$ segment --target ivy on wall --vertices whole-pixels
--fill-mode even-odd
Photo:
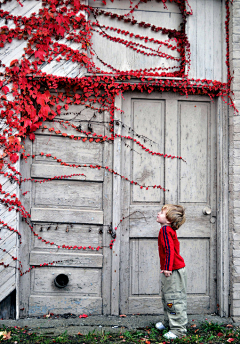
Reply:
[[[125,92],[135,90],[139,92],[176,92],[182,95],[207,95],[212,99],[220,97],[237,112],[231,97],[231,78],[229,59],[229,0],[225,0],[226,8],[226,19],[225,23],[227,48],[226,55],[226,62],[229,80],[225,83],[216,80],[198,79],[189,79],[191,61],[190,45],[185,31],[187,17],[193,13],[187,0],[161,0],[167,10],[168,1],[178,4],[182,17],[182,23],[179,30],[170,29],[154,25],[148,22],[138,21],[134,18],[134,12],[143,4],[150,0],[140,0],[135,6],[131,0],[128,12],[120,15],[105,9],[106,1],[102,1],[101,8],[86,6],[81,0],[42,0],[42,7],[38,13],[33,13],[28,17],[13,14],[0,8],[0,18],[6,22],[0,29],[0,47],[4,48],[7,43],[13,43],[17,40],[28,42],[24,52],[20,59],[13,59],[8,67],[0,61],[1,70],[0,77],[0,113],[3,126],[0,136],[1,146],[0,173],[20,187],[26,181],[15,167],[15,163],[21,158],[26,160],[30,157],[35,160],[36,156],[25,151],[24,141],[27,137],[34,142],[36,130],[40,128],[71,140],[101,144],[109,144],[119,137],[126,142],[135,142],[148,154],[165,158],[183,160],[182,157],[169,155],[149,149],[141,139],[134,136],[122,136],[114,133],[114,113],[122,110],[115,107],[115,98]],[[95,52],[92,40],[93,33],[136,52],[140,56],[158,57],[176,63],[175,65],[124,71],[118,69],[105,61]],[[77,105],[93,110],[96,116],[106,111],[110,113],[110,136],[93,132],[90,125],[87,131],[69,121],[57,120],[62,111],[67,111],[71,105]],[[15,194],[9,195],[0,184],[1,202],[9,211],[19,212],[28,225],[34,236],[46,244],[71,250],[98,250],[103,247],[89,247],[62,245],[48,241],[35,231],[29,214]],[[72,61],[86,72],[84,76],[75,78],[61,77],[44,73],[41,67],[52,62]],[[70,164],[47,152],[42,152],[38,155],[54,160],[61,165],[76,169],[82,167],[93,169],[101,169],[118,176],[130,183],[138,186],[142,189],[157,188],[166,191],[162,185],[143,185],[122,175],[107,166],[84,164]],[[150,29],[155,33],[167,34],[168,40],[153,39],[146,35],[137,35],[132,31],[133,26]],[[126,29],[100,24],[101,15],[107,17],[115,23],[125,23]],[[78,172],[70,175],[58,176],[48,179],[31,181],[37,183],[43,183],[52,180],[85,175]],[[1,220],[2,227],[17,233],[21,244],[21,234],[7,223]],[[81,51],[61,42],[63,38],[72,43],[78,43],[81,47]],[[67,126],[76,131],[75,135],[64,133]],[[107,72],[96,66],[95,59],[101,65],[112,72]],[[19,260],[19,269],[21,275],[31,270],[24,271]],[[53,127],[57,123],[63,126],[63,131]],[[54,123],[51,128],[45,125],[45,121]],[[147,47],[148,42],[155,44],[156,48]],[[109,247],[112,248],[115,238],[110,241]],[[126,39],[121,38],[113,33],[124,35]],[[7,4],[10,0],[4,0],[0,5]],[[57,262],[41,264],[45,266]],[[5,268],[10,265],[1,263]],[[17,0],[20,7],[24,5]],[[18,258],[12,256],[13,261]]]

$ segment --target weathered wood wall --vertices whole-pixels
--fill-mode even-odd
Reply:
[[[225,62],[226,56],[225,22],[225,1],[219,0],[189,0],[189,2],[194,14],[189,16],[187,22],[187,30],[186,32],[190,43],[191,51],[191,66],[189,76],[190,78],[199,79],[219,80],[226,83],[227,77],[226,66]]]
[[[226,81],[225,54],[226,49],[225,36],[225,9],[223,0],[190,0],[189,3],[193,11],[192,15],[188,16],[186,31],[190,45],[191,55],[191,65],[189,75],[190,78]],[[156,57],[149,57],[141,55],[119,43],[114,43],[94,32],[93,39],[94,49],[99,57],[105,62],[111,64],[114,68],[127,71],[130,70],[159,67],[171,67],[178,64],[174,61],[167,59]],[[181,14],[178,6],[174,3],[167,3],[167,9],[163,6],[162,2],[151,1],[150,3],[140,5],[138,10],[134,12],[135,19],[139,21],[143,21],[159,26],[178,30],[182,20]],[[155,33],[149,29],[138,27],[115,20],[104,16],[100,16],[99,23],[108,26],[120,28],[143,36],[148,36],[160,40],[168,40],[167,36],[160,33]],[[102,0],[89,0],[89,5],[93,7],[98,7],[111,12],[119,14],[125,13],[129,7],[129,3],[126,1],[118,0],[113,3],[108,0],[106,6],[102,6]],[[106,31],[109,35],[118,37],[128,41],[139,42],[151,48],[156,48],[156,44],[147,43],[116,32]],[[160,51],[179,57],[179,53],[160,47]],[[96,65],[104,71],[111,72],[110,68],[104,66],[95,58]],[[134,6],[137,1],[133,1]],[[95,17],[90,17],[93,21]]]
[[[78,177],[70,182],[66,181],[51,182],[48,187],[44,184],[31,186],[31,183],[26,184],[25,189],[31,188],[32,193],[25,201],[26,208],[31,211],[32,219],[36,224],[36,230],[40,232],[41,224],[62,222],[66,223],[75,222],[73,229],[68,233],[65,226],[60,225],[58,231],[44,231],[44,237],[48,240],[63,243],[67,240],[70,246],[81,238],[85,244],[99,245],[102,241],[107,245],[109,237],[106,233],[102,240],[99,234],[99,227],[112,221],[112,201],[111,196],[112,178],[100,172],[88,171],[87,178],[83,183]],[[22,293],[20,305],[21,316],[42,314],[52,309],[56,312],[70,311],[83,312],[91,305],[92,313],[110,314],[111,269],[114,274],[115,267],[111,265],[111,256],[108,249],[100,253],[90,255],[79,253],[70,255],[75,261],[40,270],[36,270],[20,279]],[[224,10],[224,0],[189,0],[194,14],[188,18],[187,31],[191,47],[191,62],[190,77],[213,79],[225,81],[225,67]],[[29,143],[28,148],[34,152],[47,151],[70,162],[102,163],[111,165],[113,161],[111,147],[101,152],[95,144],[74,145],[74,141],[70,141],[66,144],[57,137],[39,132],[33,147]],[[94,33],[93,40],[93,48],[102,59],[116,68],[125,70],[163,66],[168,67],[176,64],[156,57],[145,57],[129,50],[119,43],[112,43]],[[167,11],[160,2],[152,1],[143,5],[136,12],[136,18],[159,26],[178,29],[181,22],[181,16],[177,5],[169,2]],[[23,241],[19,257],[23,262],[25,270],[32,265],[36,265],[48,260],[66,259],[65,251],[54,252],[38,240],[32,239],[28,227],[22,227]],[[26,177],[47,178],[55,175],[72,173],[71,169],[47,162],[45,158],[38,157],[31,165],[22,165],[22,172]],[[55,61],[43,67],[43,72],[72,77],[81,76],[85,72],[72,62],[58,63]],[[8,66],[13,59],[20,59],[28,42],[13,41],[0,50],[0,59]],[[2,298],[17,287],[17,277],[15,269],[0,269],[0,291],[3,290]],[[15,1],[1,7],[15,14],[29,15],[39,10],[42,2],[30,0],[24,0],[22,9]],[[67,271],[68,276],[73,276],[71,283],[61,294],[53,284],[53,276],[62,271]],[[0,245],[9,248],[13,255],[17,255],[16,236],[2,229]],[[112,12],[122,13],[127,8],[130,2],[121,0],[113,3],[109,0],[105,9],[109,8]],[[19,226],[16,215],[1,208],[1,219],[16,228]],[[158,35],[149,30],[133,27],[133,32],[165,40],[164,35]],[[11,193],[16,193],[16,186],[2,177],[1,183]],[[124,30],[129,26],[106,18],[101,18],[103,24],[117,25]],[[102,1],[88,0],[89,5],[101,7]],[[105,71],[111,71],[103,66],[95,57],[95,63]],[[137,281],[132,290],[142,292]],[[8,257],[0,254],[0,261],[8,262]],[[83,300],[79,303],[75,297],[76,289],[79,293],[78,297]],[[132,248],[139,250],[139,244],[132,242]],[[73,48],[81,50],[81,46],[74,44]],[[114,283],[119,285],[119,279],[115,278]],[[119,37],[127,39],[124,35],[115,34]],[[138,179],[138,171],[134,170],[134,173]],[[9,21],[8,26],[13,28],[13,24]],[[113,264],[119,258],[113,257]],[[71,44],[62,39],[63,44]],[[114,161],[114,165],[118,167],[118,162]],[[133,197],[138,198],[137,192]],[[89,113],[88,119],[93,115]],[[1,26],[6,24],[1,21]],[[78,107],[75,112],[80,112]],[[91,232],[88,231],[91,224]]]

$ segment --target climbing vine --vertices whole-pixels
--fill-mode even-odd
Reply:
[[[118,14],[105,9],[106,1],[103,0],[101,8],[87,6],[82,0],[42,0],[42,8],[29,16],[14,15],[9,11],[1,9],[2,5],[8,4],[11,0],[4,0],[0,5],[0,18],[6,24],[0,28],[0,47],[4,49],[9,42],[26,41],[26,46],[20,59],[13,59],[8,66],[0,61],[0,111],[2,129],[0,136],[1,147],[0,164],[0,173],[14,183],[18,184],[21,192],[21,185],[29,179],[23,178],[20,172],[16,170],[15,163],[20,159],[36,159],[37,155],[53,160],[62,165],[76,169],[84,167],[86,172],[54,177],[49,179],[38,180],[30,179],[33,183],[43,183],[57,179],[65,179],[80,176],[84,179],[89,169],[103,169],[143,189],[156,188],[166,191],[162,185],[143,185],[122,175],[110,167],[90,164],[70,164],[46,151],[33,155],[25,150],[24,141],[28,138],[34,142],[36,130],[48,131],[66,139],[97,144],[110,144],[119,137],[126,142],[135,142],[147,154],[164,158],[184,160],[179,156],[174,156],[151,150],[141,134],[136,140],[136,135],[122,136],[114,133],[114,126],[123,124],[114,118],[115,111],[123,112],[115,106],[115,98],[127,91],[151,92],[176,92],[182,95],[208,95],[211,99],[220,97],[237,112],[231,97],[231,78],[229,59],[229,0],[226,0],[226,39],[227,43],[226,60],[228,79],[226,83],[214,80],[201,79],[190,79],[189,74],[191,63],[190,45],[186,33],[187,17],[193,13],[187,0],[161,0],[166,10],[169,3],[177,3],[183,19],[179,30],[165,28],[135,19],[134,12],[144,3],[150,0],[139,0],[135,6],[133,1],[129,1],[129,10],[124,14]],[[161,58],[172,63],[161,66],[132,70],[121,70],[105,61],[96,53],[92,39],[95,34],[135,52],[140,56]],[[104,112],[110,112],[109,136],[92,131],[91,121],[88,121],[88,131],[68,120],[59,120],[57,116],[68,111],[73,104],[93,111],[96,118]],[[29,214],[16,194],[9,195],[0,184],[1,203],[9,211],[17,211],[28,225],[33,235],[45,243],[58,248],[98,250],[103,247],[89,247],[61,245],[48,241],[35,231]],[[73,62],[82,72],[82,76],[72,78],[58,76],[43,72],[43,67],[53,62],[58,63]],[[133,27],[139,27],[166,35],[167,41],[134,33]],[[16,232],[21,242],[21,233],[1,220],[2,228]],[[100,17],[109,18],[114,25],[105,25],[100,23]],[[28,271],[23,271],[21,262],[18,263],[21,276]],[[65,132],[67,128],[73,129],[76,134],[69,134]],[[115,27],[119,23],[125,23],[126,29]],[[115,238],[110,241],[109,247],[112,248]],[[44,122],[51,122],[52,127],[48,127]],[[56,128],[56,124],[62,126],[62,130]],[[25,5],[17,0],[20,7]],[[104,68],[97,67],[96,61]],[[43,263],[43,267],[52,263]],[[21,194],[23,198],[28,191]],[[72,48],[77,45],[82,48]],[[18,260],[13,255],[12,260]],[[151,42],[151,47],[146,44]]]

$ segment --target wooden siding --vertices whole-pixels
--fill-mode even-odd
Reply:
[[[25,203],[27,210],[31,210],[32,220],[36,222],[36,230],[40,231],[39,222],[58,222],[61,215],[62,223],[76,222],[70,238],[64,227],[59,226],[58,236],[52,231],[44,233],[47,239],[65,243],[68,239],[70,245],[76,241],[80,232],[83,243],[95,246],[110,242],[106,231],[101,239],[98,232],[100,225],[112,223],[112,177],[101,171],[89,170],[83,183],[80,176],[73,179],[70,188],[76,186],[82,196],[82,208],[76,197],[71,199],[71,194],[66,192],[68,183],[64,179],[57,184],[64,186],[61,193],[53,194],[56,181],[49,184],[47,200],[37,184],[26,183],[23,191],[32,190],[31,198],[26,197]],[[53,308],[56,313],[73,308],[73,312],[83,312],[89,307],[93,314],[101,313],[110,314],[110,289],[111,269],[113,274],[119,272],[114,264],[120,259],[114,254],[112,267],[111,262],[112,258],[108,248],[104,248],[100,255],[84,256],[76,254],[72,263],[66,261],[65,266],[58,264],[51,269],[39,270],[44,280],[45,270],[52,279],[61,268],[68,272],[73,264],[86,276],[89,284],[90,277],[83,269],[93,269],[101,281],[101,294],[99,281],[95,283],[96,294],[88,305],[89,296],[83,296],[80,304],[72,294],[59,296],[51,283],[50,288],[52,293],[48,298],[46,291],[49,286],[46,281],[40,296],[33,281],[37,275],[36,271],[22,277],[20,282],[22,293],[20,304],[21,316],[43,314]],[[192,62],[189,77],[224,80],[225,43],[223,34],[224,20],[222,9],[223,0],[188,0],[193,9],[193,16],[188,17],[187,33],[191,46]],[[50,144],[46,145],[46,134],[38,132],[34,147],[28,142],[25,146],[34,153],[45,150],[71,162],[96,163],[100,161],[107,165],[111,166],[113,158],[110,145],[101,152],[97,145],[86,143],[82,147],[80,142],[76,148],[73,141],[68,141],[66,145],[58,137],[51,135]],[[93,46],[99,54],[116,68],[131,69],[160,66],[164,61],[155,62],[155,58],[140,58],[133,52],[129,54],[120,44],[104,43],[96,38],[94,33]],[[181,17],[175,4],[169,4],[167,11],[160,3],[151,2],[150,7],[141,7],[147,11],[137,11],[136,16],[147,22],[149,17],[154,24],[177,29],[181,21]],[[51,258],[53,250],[48,250],[42,242],[31,237],[29,228],[21,226],[24,241],[19,254],[25,269]],[[42,157],[37,157],[31,166],[23,163],[20,170],[26,177],[43,178],[72,173],[72,169],[51,163]],[[54,60],[51,64],[42,67],[44,72],[71,77],[81,76],[85,72],[72,62],[58,63]],[[28,42],[13,41],[0,50],[0,59],[8,66],[13,59],[20,59]],[[0,266],[0,297],[5,298],[17,285],[16,269],[4,269]],[[14,14],[29,15],[41,8],[41,1],[25,0],[22,9],[15,1],[2,6],[2,10],[10,10]],[[133,294],[130,298],[129,312],[134,313],[142,307],[139,303],[139,298],[135,296],[136,291],[157,293],[158,287],[151,287],[134,282],[132,287]],[[17,255],[17,239],[15,234],[2,229],[0,233],[0,247],[8,247],[13,255]],[[142,248],[141,235],[137,238],[142,228],[137,227],[138,222],[144,226],[144,219],[131,219],[130,240],[133,246]],[[15,228],[19,226],[16,214],[1,207],[0,218]],[[198,310],[200,306],[204,308],[209,300],[209,296],[199,296],[198,300],[191,298],[192,310]],[[161,202],[161,194],[154,193],[141,193],[141,201]],[[134,281],[143,279],[138,266],[142,263],[141,259],[135,263],[132,256],[133,264],[131,273]],[[156,173],[145,163],[145,169],[149,168],[144,179],[134,167],[131,172],[138,180],[151,181],[151,173]],[[146,310],[157,309],[158,302],[154,295],[151,300],[142,296]],[[17,193],[16,185],[1,177],[1,184],[12,193]],[[151,249],[153,245],[152,237],[156,237],[156,229],[150,226],[146,236]],[[210,236],[210,232],[204,227],[204,220],[199,222],[199,237]],[[115,1],[116,8],[109,0],[107,6],[121,13],[123,4],[130,2]],[[189,242],[187,238],[190,233],[183,231],[182,245],[188,248]],[[179,192],[175,189],[169,196],[169,201],[175,200]],[[131,197],[135,203],[140,195],[135,189]],[[58,259],[66,259],[62,250],[54,255]],[[208,242],[202,237],[201,247],[208,250]],[[119,312],[116,304],[117,290],[112,289],[115,299],[114,311]],[[9,258],[6,254],[0,256],[0,260],[8,264]],[[158,206],[147,213],[153,218]],[[160,168],[156,176],[162,183],[162,173]],[[115,217],[117,224],[121,216],[119,208]],[[115,277],[112,286],[119,285],[119,277]],[[100,0],[94,2],[90,0],[89,4],[95,6],[100,4]],[[201,267],[204,268],[207,263],[204,255]],[[166,107],[166,114],[171,117],[171,111]],[[79,271],[74,276],[74,281],[79,278]],[[75,281],[68,287],[76,288]],[[138,30],[145,35],[148,30]],[[9,20],[8,27],[15,27]],[[87,224],[92,225],[90,234]],[[62,301],[63,307],[59,306],[58,300]],[[115,166],[119,167],[119,162],[114,161]],[[87,195],[88,185],[91,195]],[[69,129],[68,133],[72,135],[73,131]],[[82,173],[83,169],[79,169],[77,173]],[[166,161],[166,168],[171,168]],[[93,198],[96,193],[98,201]],[[76,49],[81,47],[70,45]],[[171,147],[170,139],[166,138]],[[6,24],[1,20],[1,26]],[[96,132],[101,132],[98,126]],[[11,266],[17,266],[12,261]],[[206,283],[206,277],[201,275]],[[118,188],[118,195],[122,192]],[[75,208],[70,205],[76,203]],[[142,252],[143,256],[149,252]],[[48,302],[51,307],[45,306]],[[168,182],[172,182],[170,176]],[[147,209],[143,206],[142,211]]]
[[[18,287],[18,274],[16,269],[18,266],[17,262],[13,260],[11,256],[18,257],[18,243],[19,243],[17,235],[5,227],[0,226],[0,263],[9,264],[9,268],[4,268],[1,264],[0,269],[0,302],[6,298],[12,291]],[[18,229],[18,214],[14,211],[9,212],[7,207],[2,204],[0,206],[0,219],[15,229]],[[0,182],[2,186],[5,191],[10,193],[10,195],[15,193],[15,194],[19,195],[19,191],[16,183],[11,183],[8,178],[5,178],[2,174],[0,177]],[[9,170],[5,169],[5,171],[12,172]],[[4,249],[7,252],[3,252]],[[18,164],[15,165],[18,167]]]
[[[24,175],[29,175],[33,178],[42,179],[77,173],[84,173],[84,175],[41,183],[29,183],[22,187],[32,191],[24,200],[26,207],[31,213],[31,219],[35,232],[48,241],[56,243],[59,247],[47,245],[35,236],[31,235],[29,228],[21,222],[21,230],[26,233],[25,242],[26,248],[22,250],[22,262],[27,266],[36,266],[29,276],[23,276],[20,281],[21,295],[21,304],[25,305],[22,314],[37,315],[45,314],[47,310],[54,313],[95,314],[110,313],[108,297],[110,290],[110,275],[106,276],[111,264],[109,245],[111,237],[107,232],[108,226],[111,222],[111,192],[112,176],[102,170],[81,167],[81,169],[64,166],[53,160],[40,155],[42,151],[50,154],[67,163],[78,164],[107,165],[111,168],[113,144],[109,143],[104,144],[86,141],[85,143],[65,138],[47,130],[37,130],[34,143],[28,142],[28,148],[37,157],[27,163],[22,164]],[[75,113],[73,123],[78,126],[81,122],[82,130],[87,130],[89,120],[93,118],[94,112],[81,106],[71,105],[68,111]],[[62,289],[57,288],[54,283],[54,279],[59,274],[66,274],[69,279],[68,285]],[[69,250],[64,249],[61,245],[89,247],[102,247],[99,251]],[[109,113],[99,114],[98,121],[109,122]],[[108,126],[98,125],[102,134],[109,135]],[[70,128],[63,128],[67,134],[83,135]],[[40,268],[40,263],[58,261],[51,266]],[[63,113],[56,120],[65,119],[72,115]],[[46,122],[47,127],[52,127],[52,123]]]
[[[215,80],[226,82],[227,75],[225,61],[226,50],[225,29],[225,1],[221,0],[188,0],[189,3],[193,11],[193,15],[190,15],[187,20],[187,27],[186,32],[190,43],[191,57],[191,66],[189,76],[190,78],[199,79],[197,78]]]
[[[226,49],[224,30],[225,30],[224,4],[224,0],[189,0],[189,3],[193,10],[193,15],[188,16],[186,32],[190,43],[191,51],[191,65],[189,77],[194,78],[204,78],[213,80],[226,81],[225,53]],[[169,66],[176,65],[176,63],[162,58],[144,56],[139,54],[119,43],[113,43],[94,32],[93,39],[93,48],[104,61],[111,64],[114,68],[126,70],[150,68],[160,66]],[[164,8],[161,2],[152,1],[147,4],[141,4],[141,7],[135,13],[136,19],[169,28],[178,29],[182,19],[178,6],[172,3],[167,4],[168,9]],[[70,61],[63,61],[59,63],[54,60],[42,68],[43,72],[49,73],[60,76],[77,77],[84,75],[85,71],[76,64]],[[24,52],[27,42],[13,39],[12,43],[8,43],[0,50],[0,57],[4,64],[9,65],[13,59],[19,59]],[[24,0],[22,9],[16,2],[9,3],[2,5],[2,9],[11,11],[15,15],[19,14],[29,16],[31,13],[36,12],[41,8],[41,1],[29,0]],[[127,24],[101,16],[100,23],[102,24],[119,27],[121,29],[130,30],[136,34],[145,35],[161,40],[168,39],[159,33],[154,33],[149,29],[137,28]],[[103,8],[118,13],[125,13],[129,6],[129,1],[115,0],[113,4],[110,0],[107,0],[107,5]],[[58,42],[71,46],[72,48],[81,50],[81,46],[75,43],[71,43],[64,39]],[[102,1],[85,0],[90,6],[97,7],[102,7]],[[104,67],[95,57],[94,60],[95,64],[105,71],[111,71],[108,67]],[[122,38],[128,40],[126,36],[114,32],[113,36]],[[154,44],[144,43],[147,46],[151,48],[157,48]],[[161,47],[159,50],[169,54],[166,48]],[[14,27],[10,20],[7,26]],[[0,21],[1,26],[5,25],[5,21]],[[176,52],[170,51],[176,57],[178,56]],[[137,43],[142,43],[143,41],[136,40]],[[138,2],[134,0],[134,5]],[[91,16],[90,20],[95,20]]]
[[[138,69],[161,67],[170,67],[179,66],[179,62],[161,57],[146,56],[138,53],[122,44],[113,42],[95,32],[93,38],[93,47],[100,59],[118,69],[126,71]],[[140,22],[141,21],[170,29],[179,30],[182,18],[178,5],[174,3],[167,3],[168,9],[164,8],[163,3],[152,1],[145,4],[143,3],[139,5],[139,9],[134,12],[134,18]],[[128,31],[141,36],[147,36],[162,41],[169,41],[168,36],[160,32],[156,33],[149,28],[143,28],[136,25],[134,26],[130,23],[125,23],[116,19],[114,20],[105,16],[100,16],[98,19],[100,24]],[[89,0],[89,5],[93,7],[102,8],[107,11],[119,14],[124,14],[130,11],[128,1],[116,0],[113,3],[109,0],[107,1],[107,5],[103,6],[101,0]],[[157,45],[123,34],[103,29],[109,36],[117,37],[129,41],[142,44],[150,48],[157,49]],[[176,50],[172,51],[166,47],[160,46],[159,51],[170,55],[179,58],[179,54]],[[98,67],[107,72],[113,72],[110,68],[104,66],[98,59],[94,57],[94,61]],[[150,50],[140,48],[147,53],[151,53]],[[171,39],[170,43],[176,46],[176,42]],[[137,5],[137,1],[133,1],[133,6]],[[91,21],[95,21],[94,17],[90,16]],[[172,72],[180,68],[170,70]],[[97,27],[94,28],[99,30]]]

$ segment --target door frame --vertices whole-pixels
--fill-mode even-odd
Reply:
[[[219,96],[215,103],[216,114],[217,148],[217,188],[216,192],[217,202],[217,214],[212,214],[213,217],[217,215],[217,239],[216,248],[217,266],[216,270],[217,286],[217,293],[216,298],[218,306],[218,311],[220,316],[229,317],[229,249],[228,196],[229,171],[228,168],[229,164],[228,145],[228,107]],[[111,305],[111,315],[119,315],[120,305],[120,239],[116,240],[112,253],[112,282]],[[119,225],[121,218],[122,201],[121,199],[122,179],[115,175],[113,178],[113,229],[118,226],[118,235],[121,229]],[[122,164],[121,157],[122,149],[121,138],[117,137],[114,141],[113,156],[113,169],[121,173]],[[122,109],[123,98],[121,94],[115,98],[115,109],[120,109]],[[115,133],[121,136],[121,126],[115,126]],[[114,117],[115,120],[120,120],[120,112],[115,110]],[[207,99],[204,95],[203,101]]]
[[[218,312],[221,317],[229,317],[229,307],[230,275],[229,268],[230,270],[229,247],[229,215],[228,217],[229,209],[228,201],[229,187],[229,139],[228,135],[229,109],[228,105],[219,97],[217,101],[217,149],[217,296]]]

